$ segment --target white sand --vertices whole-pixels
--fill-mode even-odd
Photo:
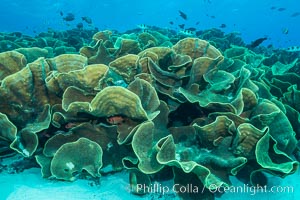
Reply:
[[[1,199],[14,200],[49,200],[53,199],[58,200],[92,200],[101,199],[106,200],[110,199],[115,200],[130,199],[134,200],[141,199],[140,197],[133,195],[128,192],[128,179],[126,173],[119,173],[113,176],[108,176],[102,177],[101,185],[91,186],[92,181],[84,180],[77,180],[74,182],[69,182],[52,180],[42,179],[40,169],[36,168],[32,168],[23,172],[19,174],[0,174],[0,181]]]
[[[117,173],[113,175],[105,176],[101,177],[101,184],[92,186],[91,187],[92,181],[84,180],[77,180],[74,182],[68,182],[44,179],[41,176],[40,168],[31,168],[33,169],[26,170],[19,174],[8,174],[4,172],[0,174],[0,200],[81,200],[134,200],[147,199],[151,200],[164,199],[175,199],[168,196],[163,196],[158,193],[141,197],[131,194],[128,189],[128,176],[125,172]],[[294,192],[271,193],[261,192],[254,195],[250,192],[240,193],[230,192],[223,195],[219,200],[242,200],[258,199],[261,200],[269,199],[276,200],[295,200],[300,198],[300,172],[298,171],[297,173],[284,179],[281,179],[277,177],[271,178],[273,186],[290,186],[294,187]],[[234,185],[243,185],[233,178],[233,180]]]

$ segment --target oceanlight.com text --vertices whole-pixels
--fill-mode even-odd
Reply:
[[[239,186],[227,186],[217,187],[217,185],[213,184],[212,184],[208,187],[200,187],[196,185],[191,184],[183,185],[175,184],[172,186],[169,185],[167,186],[157,183],[148,185],[142,184],[137,184],[137,185],[134,192],[151,193],[159,193],[165,195],[163,194],[172,193],[203,193],[209,191],[212,193],[235,193],[237,194],[242,193],[246,193],[250,195],[254,195],[258,193],[293,193],[294,191],[294,187],[292,186],[264,186],[256,185],[258,186],[253,186],[246,184]]]
[[[211,184],[208,189],[211,193],[247,193],[251,195],[254,195],[258,193],[293,193],[294,191],[294,187],[292,186],[259,186],[261,185],[252,186],[245,184],[241,186],[232,186],[216,187],[216,185],[212,184]]]

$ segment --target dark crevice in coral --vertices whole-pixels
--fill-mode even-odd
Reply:
[[[172,167],[166,166],[164,168],[157,173],[152,175],[152,177],[151,175],[152,180],[159,181],[165,181],[170,180],[174,178],[174,173],[173,175]]]
[[[200,107],[197,103],[183,103],[174,111],[169,114],[169,122],[168,127],[185,126],[190,125],[192,121],[196,118],[199,118],[204,116],[203,110]]]
[[[14,157],[8,159],[11,160],[6,164],[1,164],[0,167],[0,172],[5,172],[11,174],[17,174],[22,172],[27,169],[35,168],[39,168],[40,167],[37,163],[35,159],[35,157],[31,157],[27,158],[19,155],[15,155]]]

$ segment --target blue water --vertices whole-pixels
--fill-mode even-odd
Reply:
[[[212,28],[219,28],[221,24],[225,24],[226,28],[221,29],[226,33],[231,32],[240,32],[245,42],[248,43],[258,38],[267,36],[268,40],[264,42],[264,45],[272,44],[276,47],[281,48],[292,46],[300,46],[299,28],[300,20],[300,15],[294,17],[290,16],[296,12],[300,12],[299,1],[295,0],[283,1],[285,0],[176,0],[172,1],[158,0],[145,1],[133,0],[45,0],[36,0],[26,1],[22,0],[1,0],[0,25],[0,32],[20,31],[27,34],[33,35],[51,28],[57,30],[63,30],[73,28],[81,21],[81,16],[89,16],[93,21],[92,26],[87,27],[85,23],[85,28],[90,28],[97,27],[101,30],[106,29],[112,29],[121,31],[136,28],[137,24],[145,24],[151,26],[156,26],[179,30],[178,25],[184,23],[186,28],[193,27],[198,30],[202,30]],[[75,15],[75,20],[68,23],[62,19],[60,12],[66,14],[70,12]],[[179,15],[179,9],[188,15],[188,20],[182,19]],[[173,26],[168,22],[174,22]]]

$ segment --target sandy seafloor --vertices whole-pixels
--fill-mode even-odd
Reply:
[[[129,188],[128,175],[126,171],[121,172],[106,176],[102,176],[99,185],[95,185],[94,181],[79,179],[73,182],[60,181],[56,180],[50,180],[42,178],[40,168],[31,168],[17,174],[10,174],[4,170],[0,175],[0,200],[138,200],[145,199],[149,200],[180,199],[173,194],[162,195],[161,193],[157,192],[142,196],[135,195],[129,192]],[[272,176],[270,179],[270,185],[282,187],[288,186],[293,187],[293,191],[289,192],[279,192],[275,193],[269,192],[259,192],[255,194],[249,190],[248,192],[240,193],[228,192],[221,196],[221,198],[216,198],[216,200],[248,200],[252,199],[267,200],[292,200],[300,199],[300,172],[299,170],[294,174],[283,179]],[[231,178],[233,185],[243,187],[243,183],[234,178]],[[166,185],[172,187],[172,182],[161,183],[165,186]]]

